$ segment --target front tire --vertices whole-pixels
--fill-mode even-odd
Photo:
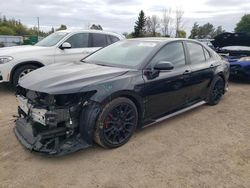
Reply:
[[[13,79],[12,82],[14,86],[17,86],[20,78],[21,78],[27,74],[38,68],[37,66],[33,65],[26,65],[22,66],[16,69],[13,75]]]
[[[212,82],[210,86],[210,87],[207,99],[207,103],[210,105],[215,105],[219,103],[224,93],[225,85],[225,83],[222,77],[219,76],[215,78]]]
[[[130,100],[127,98],[122,97],[112,100],[110,103],[106,104],[101,113],[98,119],[96,124],[95,135],[95,142],[101,146],[105,148],[115,148],[123,145],[128,142],[128,141],[133,134],[137,126],[138,120],[138,112],[136,107],[134,103]]]

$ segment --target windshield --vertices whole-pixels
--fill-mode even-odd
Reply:
[[[157,44],[157,42],[140,41],[132,40],[126,40],[124,41],[118,42],[111,45],[100,50],[84,59],[83,61],[87,63],[92,63],[107,66],[125,67],[134,68],[139,67],[139,65],[143,62],[150,52],[152,52],[154,48]]]
[[[69,33],[65,32],[57,32],[55,33],[54,33],[48,36],[36,44],[35,45],[35,46],[50,47],[55,45],[63,38]]]

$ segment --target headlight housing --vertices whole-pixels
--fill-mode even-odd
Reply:
[[[8,63],[9,61],[13,60],[13,57],[9,56],[0,56],[0,64]]]
[[[243,57],[238,60],[240,61],[250,61],[250,56],[246,56],[248,57]]]

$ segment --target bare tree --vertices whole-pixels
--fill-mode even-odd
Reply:
[[[167,11],[167,9],[163,9],[163,16],[161,21],[162,25],[162,32],[164,36],[170,36],[170,27],[172,19],[171,18],[172,11],[170,7]]]
[[[149,15],[146,19],[146,32],[148,33],[152,33],[152,25],[151,18]]]
[[[152,36],[156,36],[156,32],[160,25],[159,20],[159,18],[155,15],[150,16],[152,17],[147,17],[146,26],[147,31],[148,33],[152,33]]]
[[[175,29],[176,27],[176,37],[179,37],[179,33],[182,29],[183,25],[183,19],[184,11],[180,8],[176,8],[176,24],[175,22],[176,26]]]
[[[156,36],[156,31],[159,27],[160,26],[159,22],[159,18],[155,15],[152,15],[151,19],[152,25],[152,30],[153,36]]]

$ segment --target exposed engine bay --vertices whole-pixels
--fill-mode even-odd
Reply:
[[[230,64],[230,74],[231,78],[233,76],[245,78],[249,79],[250,77],[250,35],[243,33],[224,33],[215,37],[213,41],[211,41],[217,53],[218,53],[227,60]]]
[[[16,122],[15,133],[18,138],[28,149],[41,152],[42,153],[54,154],[58,155],[76,151],[77,150],[85,148],[91,145],[91,143],[83,139],[83,136],[80,132],[80,116],[83,108],[89,105],[89,101],[87,100],[92,94],[91,92],[87,93],[57,95],[49,95],[49,94],[32,91],[19,87],[16,94],[19,105],[18,112],[19,117]]]

